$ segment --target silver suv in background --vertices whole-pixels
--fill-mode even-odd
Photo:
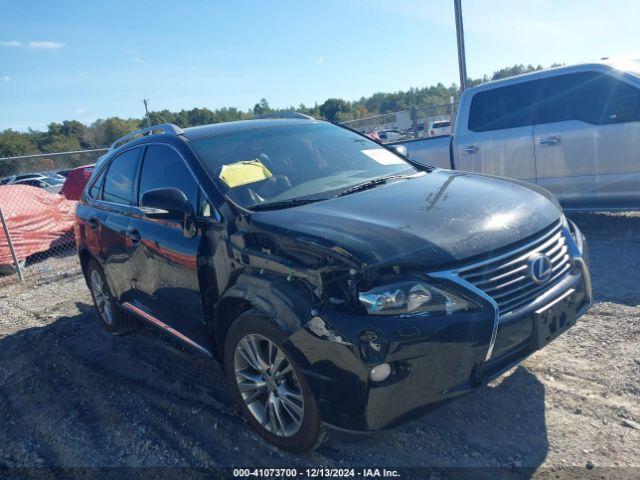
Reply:
[[[592,210],[640,209],[640,62],[632,61],[623,63],[604,62],[560,67],[487,83],[467,90],[462,94],[452,139],[423,140],[406,143],[410,158],[415,161],[441,167],[489,174],[525,180],[540,185],[556,195],[565,209]]]

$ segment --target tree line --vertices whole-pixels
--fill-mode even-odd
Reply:
[[[0,157],[5,157],[99,148],[106,147],[119,138],[148,124],[173,123],[183,128],[200,125],[246,119],[261,114],[282,110],[296,111],[313,117],[339,122],[409,109],[414,106],[420,109],[448,104],[452,96],[457,103],[459,96],[458,86],[454,84],[447,87],[440,83],[430,86],[388,93],[381,92],[352,101],[331,97],[322,103],[311,106],[302,105],[273,109],[263,97],[252,109],[245,111],[232,107],[227,107],[213,110],[206,108],[197,108],[175,112],[165,110],[149,112],[149,118],[134,118],[124,119],[117,117],[97,120],[89,125],[73,120],[50,123],[46,131],[29,130],[24,132],[8,129],[0,132]],[[542,69],[540,65],[536,66],[520,64],[498,70],[490,76],[468,80],[468,85],[472,86],[485,82]],[[13,173],[19,165],[15,162],[2,161],[0,165],[0,177]],[[91,157],[56,161],[56,168],[76,166]],[[47,164],[40,160],[20,163],[20,168],[47,169]]]

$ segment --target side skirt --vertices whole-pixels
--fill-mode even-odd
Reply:
[[[164,322],[142,308],[135,305],[129,302],[123,302],[121,306],[138,317],[168,333],[199,352],[209,357],[213,357],[211,351]]]

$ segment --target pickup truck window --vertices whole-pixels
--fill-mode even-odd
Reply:
[[[640,120],[640,89],[634,87],[623,82],[616,81],[611,97],[606,103],[602,118],[602,123],[622,123]]]
[[[481,132],[528,126],[533,125],[535,111],[540,97],[539,92],[539,80],[530,81],[479,92],[472,99],[469,116],[468,129],[475,132]]]
[[[618,123],[639,120],[638,113],[640,102],[640,90],[628,84],[609,75],[597,72],[581,72],[547,78],[543,80],[543,95],[545,100],[537,115],[536,123],[540,124],[574,120],[582,121],[593,125],[612,123]]]

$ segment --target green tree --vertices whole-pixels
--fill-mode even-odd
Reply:
[[[100,119],[88,126],[73,120],[49,123],[46,131],[35,131],[19,132],[7,130],[0,132],[0,156],[15,156],[39,153],[106,147],[118,138],[147,125],[146,118],[126,119],[113,117],[105,119]],[[414,106],[419,109],[429,109],[430,114],[444,114],[450,111],[448,105],[452,96],[456,102],[459,98],[459,87],[454,84],[447,86],[439,83],[434,85],[393,92],[378,92],[351,102],[337,98],[330,98],[320,105],[316,102],[313,107],[301,103],[295,110],[315,118],[323,117],[331,121],[342,121],[410,109]],[[206,108],[196,108],[174,112],[165,109],[157,112],[149,112],[152,124],[171,123],[184,127],[246,119],[252,116],[278,111],[271,107],[266,99],[262,98],[253,108],[245,111],[232,107],[225,107],[213,110]],[[496,80],[533,71],[541,70],[541,66],[517,64],[474,79],[468,78],[468,84],[472,86],[492,80]],[[9,161],[0,162],[0,174],[14,173],[18,167],[21,171],[40,165],[44,165],[43,161],[30,160],[17,163]]]
[[[25,155],[37,153],[37,148],[27,135],[9,129],[0,132],[0,157],[7,157]],[[0,160],[0,177],[4,177],[15,173],[20,170],[21,164],[25,161],[17,160]]]
[[[253,114],[256,115],[260,115],[270,113],[272,110],[269,105],[268,101],[264,98],[263,98],[254,106],[253,110]]]
[[[338,121],[340,114],[351,112],[351,108],[350,103],[342,99],[330,98],[320,105],[319,110],[320,115],[326,119],[333,122]]]

